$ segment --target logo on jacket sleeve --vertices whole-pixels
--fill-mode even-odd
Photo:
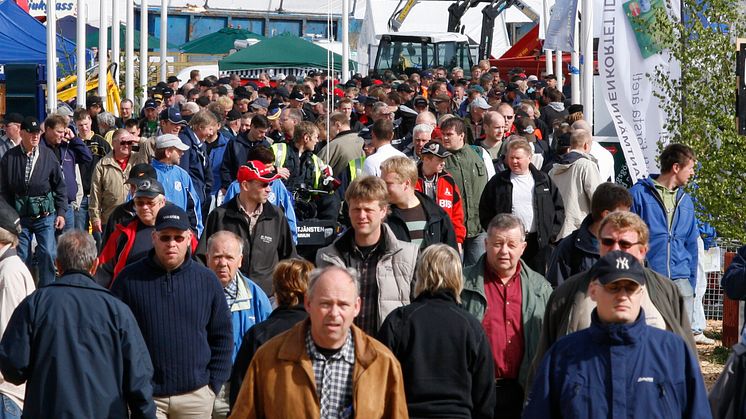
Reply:
[[[444,196],[450,196],[452,197],[453,195],[451,191],[448,187],[446,187],[444,192]]]
[[[272,243],[273,240],[272,237],[264,235],[260,235],[259,238],[263,243],[268,244]]]
[[[183,189],[182,184],[180,181],[175,181],[174,184],[174,188],[175,190],[180,192]]]

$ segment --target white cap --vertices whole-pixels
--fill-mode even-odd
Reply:
[[[174,147],[182,151],[186,151],[190,147],[183,143],[179,137],[173,134],[165,134],[156,138],[156,149],[161,149],[165,148]]]

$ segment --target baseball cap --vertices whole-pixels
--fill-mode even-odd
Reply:
[[[419,96],[415,98],[414,97],[413,104],[416,107],[426,107],[428,106],[428,102],[427,101],[424,97],[420,96]]]
[[[136,185],[137,179],[142,178],[157,178],[157,174],[155,170],[152,165],[145,163],[141,163],[131,167],[128,178],[126,182],[131,184]]]
[[[472,91],[476,91],[480,93],[480,94],[484,94],[485,92],[483,87],[479,85],[475,85],[469,88],[470,93]]]
[[[451,99],[450,98],[447,94],[437,94],[432,97],[431,100],[434,103],[446,102],[450,102]]]
[[[135,186],[134,198],[141,197],[154,198],[160,195],[165,195],[165,191],[162,185],[156,178],[146,177],[136,178],[133,182],[127,182]]]
[[[275,120],[279,118],[281,114],[281,109],[279,108],[273,108],[268,110],[266,117],[270,120]]]
[[[264,98],[260,97],[253,101],[251,105],[250,104],[251,108],[255,109],[264,108],[268,108],[270,103],[269,102],[266,98]]]
[[[164,98],[172,97],[174,94],[174,90],[170,87],[164,87],[162,91],[162,94]]]
[[[470,107],[473,108],[478,108],[486,110],[492,108],[482,96],[476,98],[471,102]]]
[[[17,236],[21,233],[20,219],[18,214],[16,210],[7,203],[4,199],[0,199],[0,228],[1,228]]]
[[[305,100],[305,96],[300,91],[296,90],[289,94],[289,99],[294,100],[300,101],[304,101]]]
[[[237,175],[238,182],[257,180],[268,183],[281,177],[280,175],[275,172],[272,168],[268,167],[263,163],[257,160],[251,160],[244,165],[240,166]]]
[[[527,81],[532,82],[538,81],[538,77],[535,75],[529,75],[527,79]]]
[[[414,90],[409,83],[400,83],[397,88],[397,92],[401,92],[412,93],[414,92]]]
[[[518,92],[520,89],[519,85],[516,83],[512,82],[508,84],[505,90],[507,92]]]
[[[181,82],[181,78],[180,80],[177,76],[169,76],[167,79],[167,83]]]
[[[287,89],[283,86],[282,86],[275,88],[274,94],[283,98],[289,98],[290,94]]]
[[[185,151],[189,149],[189,146],[183,143],[181,139],[177,136],[173,134],[164,134],[156,138],[156,149],[160,149],[172,147],[175,147],[181,151]]]
[[[353,99],[353,102],[359,103],[363,103],[364,104],[367,100],[367,96],[363,95],[358,95],[357,97]]]
[[[350,79],[343,85],[345,89],[346,88],[353,88],[357,87],[357,83],[354,79]]]
[[[156,217],[155,228],[156,231],[161,231],[170,228],[183,231],[188,231],[191,227],[187,213],[177,205],[168,205],[160,209]]]
[[[102,106],[102,99],[100,96],[94,95],[92,96],[88,96],[86,99],[86,103],[88,107],[93,106]]]
[[[234,109],[232,109],[227,113],[226,118],[227,121],[234,121],[240,119],[241,119],[241,113],[238,111]]]
[[[433,77],[433,73],[430,71],[426,71],[428,70],[421,72],[421,77],[426,78],[431,78]]]
[[[148,99],[144,104],[143,109],[153,108],[157,108],[157,105],[154,99]]]
[[[38,121],[35,117],[30,116],[25,118],[21,124],[21,129],[31,133],[32,132],[39,132],[42,130]]]
[[[579,112],[583,112],[584,109],[582,104],[572,104],[566,109],[568,109],[568,113],[571,114]]]
[[[14,123],[22,124],[24,119],[22,115],[18,113],[9,113],[4,116],[4,122],[5,124]]]
[[[424,154],[430,154],[442,158],[448,158],[451,154],[443,145],[437,142],[433,141],[428,141],[423,147],[421,152],[424,156]]]
[[[167,120],[172,123],[182,125],[186,125],[186,121],[182,117],[180,111],[175,107],[169,107],[161,111],[159,120]]]
[[[640,285],[645,285],[646,281],[643,267],[637,259],[629,253],[620,250],[616,250],[608,253],[599,259],[592,268],[592,278],[597,279],[603,286],[619,280],[626,279],[637,283]]]

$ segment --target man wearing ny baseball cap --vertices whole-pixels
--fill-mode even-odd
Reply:
[[[232,347],[232,329],[230,316],[222,286],[214,273],[191,258],[192,234],[188,213],[176,206],[166,206],[158,212],[152,237],[153,250],[145,257],[124,268],[110,290],[131,308],[143,333],[154,368],[153,395],[159,417],[210,417],[215,396],[230,374]]]
[[[555,343],[545,355],[537,374],[524,411],[524,417],[547,417],[558,416],[578,418],[625,417],[710,418],[711,413],[704,384],[697,359],[680,336],[647,325],[641,305],[646,278],[642,265],[635,256],[620,250],[607,253],[591,269],[590,297],[596,304],[589,328],[569,335]],[[561,397],[570,393],[573,397]]]
[[[272,274],[274,267],[280,260],[297,256],[288,222],[282,210],[267,201],[271,189],[270,182],[281,177],[272,168],[257,160],[252,160],[238,168],[237,179],[240,186],[240,193],[211,212],[206,221],[205,230],[200,240],[196,253],[202,260],[206,260],[207,242],[212,234],[221,230],[231,231],[247,239],[243,251],[243,263],[240,268],[241,272],[260,286],[267,295],[272,294]]]

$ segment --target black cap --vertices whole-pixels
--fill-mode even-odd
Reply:
[[[294,90],[289,96],[289,99],[294,100],[300,101],[304,101],[305,99],[305,95],[304,97],[303,93],[298,90]]]
[[[616,250],[606,254],[596,262],[591,271],[593,279],[597,279],[603,286],[619,280],[625,279],[633,281],[644,286],[646,281],[643,267],[639,261],[635,257],[630,254],[620,250]]]
[[[311,70],[307,75],[307,77],[314,77],[318,75],[318,74],[315,70]]]
[[[508,84],[505,90],[507,92],[516,92],[520,91],[520,88],[518,84],[512,82]]]
[[[414,89],[408,84],[410,83],[402,83],[396,88],[397,92],[401,92],[412,93],[414,92]]]
[[[164,87],[162,90],[162,94],[164,98],[172,97],[174,94],[174,90],[170,87]]]
[[[169,76],[167,79],[167,83],[169,83],[180,82],[181,80],[176,76]]]
[[[224,85],[230,84],[230,77],[222,77],[218,79],[218,83],[221,84],[226,84]]]
[[[350,79],[342,86],[345,88],[353,88],[357,87],[357,83],[354,79]]]
[[[4,199],[0,199],[0,228],[1,228],[17,236],[19,235],[21,231],[20,220],[19,216],[15,209],[8,204]]]
[[[153,178],[141,177],[143,178],[136,178],[134,198],[141,197],[154,198],[160,195],[165,195],[164,189],[161,183],[157,179]]]
[[[238,111],[234,109],[232,109],[227,113],[226,118],[227,121],[233,121],[241,119],[241,113]]]
[[[143,109],[154,108],[152,109],[157,108],[157,105],[154,99],[148,99],[144,104]]]
[[[159,210],[156,217],[155,228],[156,231],[161,231],[170,228],[172,228],[183,231],[188,231],[191,227],[187,213],[182,209],[176,205],[168,205],[170,206],[165,206]]]
[[[102,106],[102,99],[101,97],[96,95],[91,95],[93,96],[88,96],[86,99],[86,103],[88,107],[93,106]]]
[[[417,96],[413,101],[413,105],[416,107],[421,106],[427,107],[428,105],[428,100],[421,96]]]
[[[145,163],[141,163],[132,167],[130,170],[127,182],[124,183],[129,183],[136,184],[136,182],[131,182],[139,178],[157,178],[157,174],[155,170],[152,165]]]
[[[451,154],[443,145],[437,142],[433,141],[428,141],[423,147],[421,152],[424,156],[424,154],[430,154],[442,158],[448,158]]]
[[[583,112],[584,109],[582,104],[572,104],[566,109],[568,109],[568,113],[571,114],[579,112]]]
[[[31,133],[32,132],[39,132],[42,130],[38,121],[35,117],[30,116],[25,118],[21,124],[21,129]]]
[[[225,96],[229,93],[226,87],[227,86],[221,85],[216,88],[216,92],[221,96]]]
[[[24,119],[22,115],[18,113],[9,113],[4,116],[4,122],[5,124],[14,123],[22,124]]]

